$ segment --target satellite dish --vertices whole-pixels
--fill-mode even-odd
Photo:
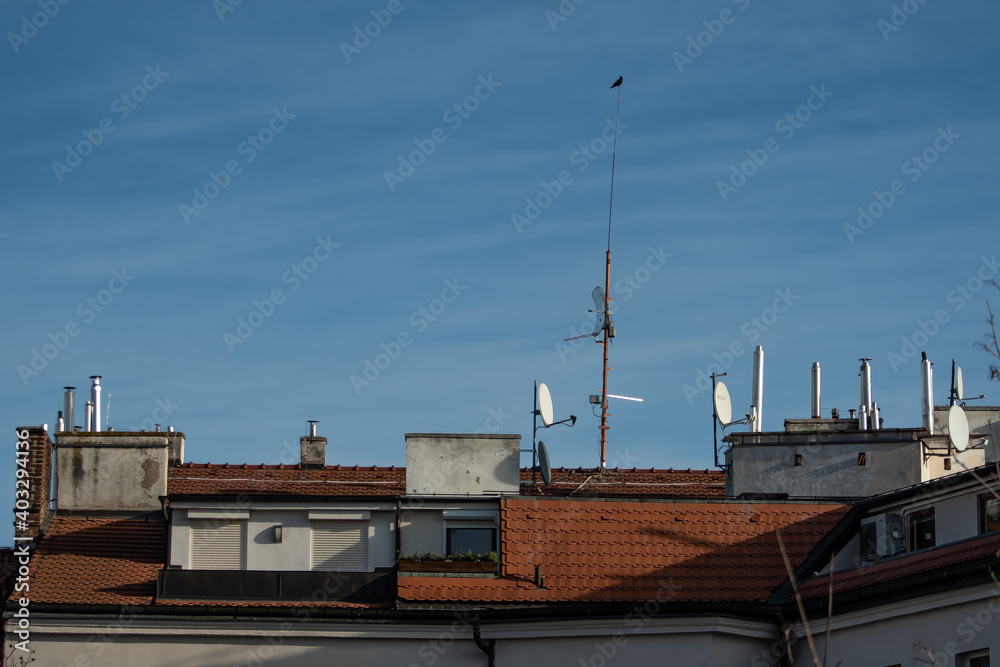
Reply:
[[[956,399],[960,401],[964,399],[964,385],[962,371],[961,367],[956,367],[955,381],[956,385]]]
[[[551,470],[550,461],[544,443],[539,440],[538,447],[538,457],[540,472],[543,480],[546,485],[551,484]]]
[[[539,413],[545,427],[551,426],[553,422],[553,407],[550,393],[547,387],[544,383],[539,383],[538,388],[538,397]]]
[[[723,426],[727,425],[731,422],[732,416],[732,406],[729,392],[725,384],[720,381],[716,386],[713,397],[713,401],[714,407],[717,417]]]
[[[950,443],[957,451],[961,452],[965,450],[968,446],[970,432],[967,418],[962,408],[958,405],[952,405],[949,410],[948,419],[948,435]]]

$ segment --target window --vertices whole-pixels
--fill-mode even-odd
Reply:
[[[448,521],[446,525],[446,554],[456,554],[471,552],[478,555],[497,551],[497,533],[494,522],[475,521]]]
[[[935,546],[935,517],[933,508],[912,512],[908,518],[910,550],[917,550]]]
[[[984,494],[979,497],[980,534],[1000,530],[1000,499],[991,494]]]
[[[198,520],[192,519],[191,524],[191,569],[228,570],[239,570],[245,568],[246,556],[246,521],[220,519]]]
[[[959,655],[955,665],[963,667],[990,667],[989,649],[985,650],[980,650]]]
[[[367,552],[368,534],[368,521],[312,521],[311,566],[312,570],[362,572],[368,571],[368,556]]]

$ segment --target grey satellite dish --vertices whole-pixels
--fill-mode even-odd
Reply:
[[[968,447],[970,431],[967,418],[962,408],[958,405],[952,405],[949,410],[948,419],[948,435],[950,443],[957,451],[962,452]]]
[[[538,388],[538,397],[539,413],[545,427],[551,426],[553,422],[553,408],[551,396],[547,386],[543,383],[539,383]]]
[[[548,454],[543,442],[539,440],[538,447],[538,456],[540,472],[544,482],[547,485],[551,484],[551,468]]]
[[[723,426],[727,425],[731,422],[732,416],[732,407],[730,395],[726,386],[723,382],[719,382],[716,386],[713,397],[714,407],[717,417]]]
[[[960,401],[964,399],[964,385],[962,371],[961,367],[956,367],[955,384],[956,382],[956,399]]]

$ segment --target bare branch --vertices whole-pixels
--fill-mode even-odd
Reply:
[[[775,533],[784,564],[791,584],[798,609],[803,624],[803,628],[814,663],[818,667],[823,667],[817,654],[812,635],[810,630],[801,595],[788,557],[781,536],[779,528],[775,528]]]

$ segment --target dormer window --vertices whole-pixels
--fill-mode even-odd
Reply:
[[[935,530],[935,513],[933,508],[930,508],[913,512],[908,515],[909,543],[910,550],[913,551],[932,547],[936,545]]]
[[[242,520],[214,519],[191,519],[191,568],[211,570],[238,570],[245,569],[246,559],[246,544],[247,522]]]
[[[991,493],[989,494],[984,494],[979,497],[979,516],[980,520],[979,533],[982,534],[995,531],[1000,530],[1000,499]]]

